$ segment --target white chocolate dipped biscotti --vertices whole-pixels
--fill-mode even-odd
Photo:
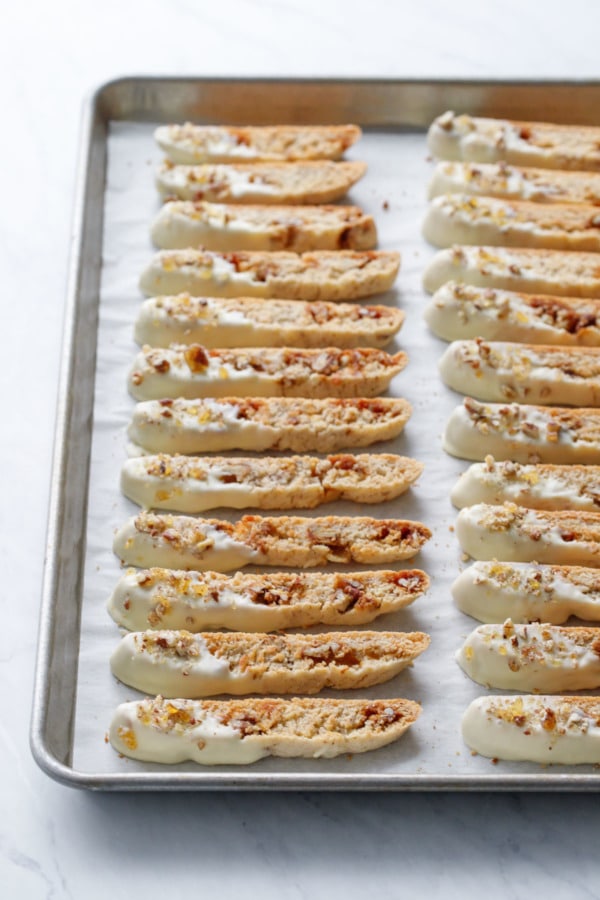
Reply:
[[[382,347],[390,341],[403,325],[404,314],[401,310],[388,306],[272,299],[191,297],[188,293],[175,296],[151,298],[141,304],[135,327],[135,339],[141,345],[166,347],[173,343],[186,344],[197,343],[210,348],[284,346],[291,347]]]
[[[317,161],[222,164],[176,165],[167,160],[159,169],[156,180],[157,188],[162,196],[191,201],[201,200],[228,203],[293,204],[307,204],[330,203],[340,199],[365,174],[367,167],[363,161]]]
[[[543,248],[564,251],[600,251],[600,211],[597,206],[585,204],[548,204],[460,194],[447,194],[435,198],[430,202],[423,226],[423,236],[436,247],[450,247],[454,244],[481,245],[524,248]]]
[[[472,702],[463,716],[462,732],[465,743],[476,753],[495,759],[567,765],[600,764],[600,697],[578,696],[526,695],[493,696],[485,695]]]
[[[456,521],[456,534],[462,550],[474,559],[531,562],[595,567],[600,566],[600,512],[546,511],[529,509],[507,502],[502,505],[476,504],[461,510]]]
[[[361,128],[352,124],[327,126],[295,125],[260,126],[245,126],[239,127],[215,125],[204,126],[188,123],[159,126],[155,132],[155,140],[171,162],[187,164],[210,163],[263,162],[329,159],[336,160],[361,137]]]
[[[308,397],[312,398],[374,396],[386,390],[394,376],[402,370],[407,362],[406,353],[400,352],[392,355],[376,348],[350,349],[327,348],[323,349],[268,348],[244,349],[205,349],[197,344],[157,348],[144,347],[134,360],[128,383],[130,392],[136,400],[157,400],[169,398],[238,397]]]
[[[466,639],[456,655],[456,660],[465,673],[476,682],[490,688],[530,692],[554,693],[600,688],[600,629],[585,627],[561,627],[549,624],[515,624],[508,618],[503,624],[488,624],[479,626]]]
[[[397,497],[409,489],[423,471],[423,465],[413,459],[390,454],[340,454],[321,458],[308,456],[276,457],[196,457],[161,454],[131,458],[124,463],[121,474],[121,489],[126,496],[144,508],[167,509],[188,513],[198,513],[221,507],[269,509],[307,509],[338,500],[344,500],[360,503],[380,503]]]
[[[285,699],[265,698],[219,701],[167,700],[159,697],[119,705],[110,725],[109,738],[114,749],[125,756],[144,761],[169,764],[191,761],[205,765],[247,765],[267,756],[325,758],[377,749],[398,739],[416,720],[421,710],[419,704],[405,699],[369,700],[302,698]]]
[[[422,570],[406,569],[394,571],[380,570],[347,574],[323,572],[236,574],[230,576],[213,572],[182,571],[153,568],[145,570],[129,569],[122,575],[108,602],[108,611],[117,624],[131,630],[145,630],[150,628],[185,629],[193,632],[224,628],[237,631],[262,632],[291,628],[305,628],[316,625],[355,626],[369,623],[379,616],[397,611],[412,603],[428,589],[429,579]]]
[[[548,345],[530,345],[506,342],[490,342],[477,339],[452,342],[438,363],[442,379],[452,389],[485,401],[512,401],[538,404],[569,405],[583,407],[600,407],[600,348],[574,347],[565,348]]]
[[[428,146],[433,155],[442,159],[492,163],[503,160],[511,164],[554,169],[567,169],[600,171],[600,128],[596,127],[554,124],[542,122],[518,121],[461,115],[448,111],[434,120],[428,132]]]
[[[564,624],[572,616],[589,621],[600,621],[600,573],[598,569],[575,566],[541,565],[536,563],[500,562],[492,561],[476,561],[462,572],[454,582],[451,589],[454,602],[461,611],[484,623],[497,623],[509,618],[516,622],[544,622],[554,624]]]
[[[578,203],[600,205],[600,173],[512,166],[502,162],[496,164],[443,161],[437,164],[429,186],[429,199],[445,194],[456,193],[530,201],[540,203]]]
[[[451,455],[471,460],[483,460],[489,455],[501,460],[512,460],[522,463],[583,464],[600,464],[600,411],[593,408],[572,409],[560,407],[544,407],[521,404],[484,404],[467,397],[463,403],[455,408],[448,421],[443,438],[443,448]]]
[[[478,503],[501,504],[507,501],[529,508],[551,510],[577,510],[600,511],[600,466],[532,464],[521,464],[510,460],[497,462],[489,455],[483,463],[474,463],[461,475],[451,491],[451,500],[456,507],[461,508]]]
[[[483,288],[457,282],[447,282],[436,291],[424,313],[428,326],[437,336],[449,341],[460,339],[473,339],[479,337],[485,340],[568,346],[600,346],[600,300],[522,293],[491,288]]]
[[[249,564],[306,568],[336,563],[384,564],[412,558],[431,537],[431,531],[423,523],[403,520],[336,516],[309,518],[285,516],[277,517],[244,516],[234,524],[223,520],[143,513],[126,522],[116,533],[113,546],[115,554],[127,565],[144,567],[157,566],[166,568],[226,572]]]
[[[361,251],[344,250],[332,251],[315,251],[298,254],[289,252],[243,251],[228,253],[188,249],[184,250],[167,250],[158,252],[141,276],[140,285],[142,292],[149,296],[187,292],[193,295],[227,297],[245,296],[316,301],[330,301],[358,299],[389,290],[395,281],[400,265],[400,258],[398,252],[373,250]]]
[[[481,287],[489,287],[527,293],[544,293],[552,295],[592,298],[600,298],[600,268],[597,254],[592,252],[551,250],[545,249],[458,245],[438,252],[427,266],[423,278],[425,290],[432,293],[448,281],[459,281]]]
[[[418,632],[355,631],[284,635],[278,634],[208,632],[195,634],[185,631],[151,631],[129,633],[123,638],[111,656],[111,671],[120,681],[145,693],[192,699],[219,695],[315,693],[327,688],[338,690],[365,688],[388,681],[413,662],[429,645],[429,635]]]
[[[331,453],[342,449],[364,447],[379,441],[389,440],[400,435],[413,410],[407,401],[399,398],[297,398],[248,398],[226,397],[221,399],[165,399],[137,403],[127,434],[133,443],[148,452],[187,453],[192,454],[230,450],[312,452]]]
[[[200,246],[205,250],[229,252],[238,250],[259,251],[292,251],[298,253],[313,250],[369,250],[377,245],[377,230],[372,216],[364,214],[358,207],[331,205],[297,207],[293,206],[218,204],[202,201],[177,201],[165,202],[151,226],[151,237],[155,246],[161,249],[183,249]]]

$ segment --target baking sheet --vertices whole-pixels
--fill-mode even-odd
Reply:
[[[430,335],[421,314],[427,298],[421,287],[421,273],[434,251],[420,238],[420,225],[426,208],[425,191],[432,164],[428,158],[423,130],[369,129],[347,156],[368,161],[368,175],[353,189],[347,200],[375,215],[382,249],[400,249],[403,262],[395,290],[372,301],[398,304],[407,314],[396,344],[409,353],[409,366],[394,380],[390,393],[408,398],[415,410],[401,439],[369,448],[373,452],[396,452],[421,459],[427,468],[416,487],[398,500],[374,507],[340,502],[301,513],[307,515],[350,514],[420,519],[435,533],[422,553],[403,566],[424,568],[432,580],[429,592],[406,610],[372,623],[372,628],[428,631],[432,646],[412,667],[390,682],[349,696],[406,697],[422,702],[423,714],[401,741],[379,751],[331,760],[263,760],[250,767],[201,768],[189,763],[168,768],[118,757],[104,738],[116,704],[142,696],[113,679],[107,662],[119,639],[119,630],[106,611],[106,600],[122,571],[110,548],[114,530],[138,508],[119,494],[119,472],[127,451],[126,428],[134,403],[125,390],[127,373],[137,348],[132,339],[133,323],[142,298],[136,282],[153,251],[147,229],[159,206],[152,177],[160,156],[151,136],[156,123],[112,122],[108,134],[108,162],[105,191],[98,334],[83,581],[80,603],[81,619],[74,720],[67,767],[74,773],[71,782],[94,787],[180,788],[189,787],[423,787],[573,786],[577,778],[588,785],[598,783],[592,767],[546,769],[522,763],[498,763],[472,755],[460,737],[460,718],[468,703],[485,690],[468,679],[454,662],[454,653],[476,623],[456,610],[450,596],[450,585],[464,564],[452,530],[456,514],[449,501],[449,489],[467,464],[446,455],[441,448],[441,431],[452,409],[461,398],[441,384],[435,364],[446,344]],[[206,515],[233,519],[240,514],[217,510]]]

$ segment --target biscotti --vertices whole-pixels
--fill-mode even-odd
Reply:
[[[482,503],[461,509],[456,524],[456,534],[462,550],[475,559],[547,563],[563,565],[600,566],[600,512],[545,511],[528,509],[510,503],[491,505]]]
[[[574,566],[541,565],[536,563],[498,562],[494,560],[476,562],[463,571],[454,582],[451,589],[454,601],[461,611],[484,623],[497,623],[509,618],[516,622],[545,622],[555,624],[565,623],[573,615],[582,620],[600,621],[600,573],[598,569]]]
[[[116,751],[131,758],[152,762],[174,764],[188,760],[205,765],[241,765],[253,763],[266,756],[325,758],[377,749],[398,739],[416,720],[421,710],[419,704],[405,699],[379,700],[363,700],[300,698],[289,699],[267,698],[220,701],[167,700],[158,697],[120,705],[114,714],[109,733],[110,742]]]
[[[205,250],[229,252],[238,250],[261,251],[291,251],[299,253],[312,250],[337,250],[341,249],[368,250],[377,245],[377,231],[372,216],[364,214],[358,207],[338,206],[276,206],[217,204],[204,201],[171,201],[163,205],[151,227],[151,237],[155,246],[161,249],[185,249],[189,247],[201,247]]]
[[[220,507],[270,509],[307,509],[338,500],[360,503],[380,503],[394,498],[405,492],[421,474],[424,465],[414,459],[388,454],[333,455],[323,459],[309,456],[277,457],[197,457],[161,454],[131,458],[124,463],[121,474],[121,489],[127,497],[145,508],[167,509],[189,513],[198,513]]]
[[[456,507],[461,508],[478,503],[501,504],[507,501],[530,508],[552,510],[577,510],[600,511],[600,466],[520,464],[511,460],[497,463],[490,455],[484,462],[471,465],[460,477],[451,491],[451,500]]]
[[[171,162],[187,164],[208,163],[264,162],[327,159],[336,160],[361,137],[361,129],[354,124],[331,126],[252,126],[238,127],[211,125],[206,126],[189,123],[160,126],[155,132],[155,140]]]
[[[477,286],[497,288],[528,293],[545,293],[553,295],[595,298],[600,298],[600,268],[597,254],[588,252],[524,248],[455,246],[438,252],[426,267],[423,279],[424,288],[431,294],[447,281],[460,281]]]
[[[389,290],[393,285],[399,269],[400,257],[397,252],[372,250],[366,251],[316,251],[303,253],[246,251],[223,253],[190,249],[173,251],[165,250],[156,254],[140,278],[140,289],[148,296],[186,292],[196,296],[213,296],[226,297],[245,296],[316,301],[330,301],[358,299]]]
[[[414,569],[392,571],[380,570],[347,574],[323,572],[236,574],[230,576],[213,572],[181,571],[155,568],[140,570],[131,568],[124,572],[108,601],[108,611],[117,624],[133,631],[152,628],[183,629],[194,632],[217,629],[252,632],[265,632],[290,628],[305,628],[316,625],[355,626],[372,622],[377,617],[397,611],[412,603],[428,589],[429,579],[423,571]]]
[[[435,157],[454,161],[495,162],[503,160],[511,164],[554,169],[600,170],[600,128],[537,122],[517,121],[456,115],[450,111],[436,118],[430,127],[427,139],[429,148]]]
[[[364,162],[356,161],[333,162],[324,160],[320,161],[224,164],[176,165],[167,160],[158,170],[156,182],[158,190],[163,196],[193,201],[200,200],[228,203],[295,204],[330,203],[340,199],[365,174],[367,167]]]
[[[135,444],[150,452],[187,453],[218,452],[227,450],[312,452],[331,453],[342,449],[364,447],[376,442],[393,439],[402,432],[413,410],[406,400],[398,398],[347,399],[237,398],[227,397],[217,400],[208,398],[199,400],[167,399],[137,403],[127,435]]]
[[[600,697],[565,696],[559,697],[549,695],[499,696],[481,696],[470,704],[462,719],[462,732],[465,743],[476,753],[496,759],[570,765],[600,763]]]
[[[276,299],[191,297],[188,293],[172,297],[159,297],[146,300],[141,305],[135,327],[135,339],[140,345],[167,346],[173,343],[198,343],[209,348],[283,346],[294,347],[381,347],[388,343],[399,330],[404,320],[404,313],[395,307]]]
[[[407,362],[406,353],[400,352],[392,355],[375,348],[355,349],[327,348],[323,349],[266,348],[250,349],[204,349],[200,344],[172,345],[168,348],[144,348],[135,359],[129,377],[128,386],[133,397],[138,400],[177,398],[227,397],[233,394],[239,397],[347,397],[374,396],[386,390],[392,378],[402,370]]]
[[[439,362],[440,375],[447,385],[457,391],[485,401],[511,401],[543,404],[547,403],[589,407],[600,406],[600,348],[563,348],[550,345],[530,345],[505,342],[487,342],[478,339],[452,342]]]
[[[430,530],[422,523],[403,520],[332,516],[316,518],[244,516],[234,524],[221,520],[143,513],[126,522],[116,533],[113,546],[116,554],[127,565],[146,567],[151,566],[226,572],[248,564],[305,568],[337,563],[384,564],[414,557],[431,536]]]
[[[548,624],[515,624],[508,618],[503,624],[490,624],[479,626],[466,639],[456,656],[457,662],[471,679],[490,688],[551,693],[600,688],[600,629],[585,627],[561,627]]]
[[[600,300],[521,293],[490,288],[482,288],[456,282],[447,282],[436,291],[424,313],[427,324],[434,334],[446,340],[482,338],[486,340],[569,346],[600,346]]]
[[[365,688],[388,681],[413,662],[429,646],[429,636],[419,632],[402,633],[398,632],[354,631],[294,635],[210,632],[193,634],[187,631],[149,631],[129,633],[123,638],[111,656],[111,671],[120,681],[145,693],[192,699],[224,694],[236,695],[261,694],[315,693],[327,688],[338,690]]]
[[[439,162],[436,167],[429,185],[429,198],[451,193],[460,193],[531,201],[539,203],[578,203],[600,205],[600,173],[511,166],[503,162],[497,164],[458,162]]]
[[[460,194],[450,194],[434,198],[429,205],[423,225],[423,236],[436,247],[450,247],[454,244],[466,244],[598,252],[600,248],[600,213],[598,207],[584,204],[545,204],[488,197],[478,197]]]
[[[600,464],[600,411],[592,408],[571,409],[559,407],[544,407],[520,404],[483,404],[467,397],[463,403],[455,408],[447,423],[443,438],[443,448],[451,455],[471,460],[484,460],[487,454],[501,460],[513,460],[521,463]]]

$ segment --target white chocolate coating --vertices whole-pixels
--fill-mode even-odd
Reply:
[[[550,510],[580,509],[590,511],[600,511],[600,467],[592,466],[587,467],[523,465],[511,461],[497,462],[490,455],[484,462],[471,465],[460,477],[451,491],[451,501],[458,509],[478,503],[501,504],[508,501],[530,508]]]
[[[571,348],[565,349],[544,345],[531,346],[505,342],[487,342],[477,339],[456,341],[449,345],[439,362],[439,371],[444,382],[454,390],[481,400],[494,402],[511,401],[539,404],[568,405],[587,407],[600,406],[600,348]]]
[[[484,404],[467,397],[464,403],[456,407],[448,420],[443,438],[443,448],[451,455],[470,460],[483,460],[489,455],[500,460],[512,460],[522,463],[577,464],[600,464],[600,414],[594,409],[575,410],[556,408],[545,408],[522,404]]]
[[[474,559],[550,563],[562,565],[600,566],[600,513],[549,513],[522,508],[508,502],[501,506],[493,506],[481,503],[461,510],[456,521],[456,533],[462,550]]]
[[[598,688],[600,684],[600,629],[576,628],[563,628],[547,624],[515,624],[508,618],[503,625],[491,624],[481,625],[469,635],[456,655],[458,664],[472,680],[487,687],[520,691],[553,693]]]
[[[536,762],[542,764],[560,764],[571,765],[600,763],[600,734],[598,698],[557,697],[541,695],[511,696],[482,696],[472,702],[463,716],[462,732],[465,743],[474,751],[484,756],[496,759]]]
[[[168,731],[153,722],[141,720],[140,715],[143,711],[135,701],[119,705],[113,717],[109,733],[110,742],[117,751],[139,760],[164,764],[177,764],[188,760],[204,765],[243,765],[252,763],[268,755],[267,749],[256,742],[244,740],[240,731],[233,726],[223,724],[217,716],[206,713],[196,718],[194,726],[186,725],[176,726]],[[169,703],[174,708],[181,706],[180,701],[174,700]]]
[[[567,346],[600,346],[600,300],[529,294],[490,288],[482,288],[450,280],[436,291],[424,312],[425,320],[435,335],[449,341],[481,337],[487,341],[506,341]]]
[[[589,621],[600,621],[600,574],[597,570],[565,566],[541,565],[535,563],[501,562],[493,561],[476,561],[463,571],[455,580],[451,589],[455,604],[464,613],[484,623],[495,623],[510,618],[515,622],[524,623],[539,621],[555,624],[563,624],[572,616]]]
[[[128,520],[116,533],[113,544],[114,553],[126,564],[140,567],[158,566],[171,569],[188,568],[203,571],[213,570],[221,572],[231,571],[253,562],[260,564],[261,560],[258,552],[229,536],[224,532],[203,521],[185,541],[179,539],[176,526],[181,520],[189,531],[194,520],[184,520],[180,517],[161,517],[161,522],[174,524],[173,532],[167,527],[155,532],[151,527],[138,527],[137,523],[151,521],[153,517],[142,516]]]

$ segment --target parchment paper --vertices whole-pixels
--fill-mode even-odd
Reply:
[[[425,192],[431,169],[423,134],[393,132],[367,133],[347,157],[367,160],[369,170],[347,199],[375,215],[382,249],[400,249],[403,259],[396,289],[371,301],[398,304],[408,315],[396,343],[409,354],[409,366],[393,381],[391,395],[407,397],[415,409],[403,436],[396,441],[370,447],[373,452],[396,452],[421,459],[427,468],[416,487],[395,502],[362,508],[350,503],[331,504],[302,515],[352,514],[417,519],[426,523],[435,534],[422,553],[403,567],[424,569],[431,578],[431,590],[408,609],[367,626],[384,630],[422,630],[431,634],[431,647],[413,666],[388,683],[366,691],[349,692],[348,696],[407,697],[423,703],[423,714],[401,741],[379,751],[331,760],[263,760],[251,767],[226,769],[233,774],[298,773],[344,773],[359,779],[362,774],[387,774],[453,776],[542,772],[539,766],[502,763],[495,767],[489,760],[473,756],[460,737],[460,719],[468,703],[485,690],[469,680],[454,661],[454,654],[470,630],[478,624],[455,609],[448,589],[464,564],[452,529],[456,514],[449,501],[450,487],[467,464],[447,456],[441,448],[441,433],[451,411],[461,398],[441,384],[436,363],[445,345],[429,333],[421,316],[427,297],[421,287],[422,272],[433,251],[419,236],[426,205]],[[82,772],[103,773],[165,770],[119,757],[104,739],[114,709],[120,702],[140,698],[139,692],[118,683],[109,670],[109,657],[120,637],[119,630],[106,611],[106,601],[122,570],[111,549],[114,531],[137,508],[119,493],[120,468],[127,455],[126,427],[134,404],[126,390],[126,376],[137,348],[132,339],[133,323],[142,298],[137,279],[153,252],[148,234],[150,222],[159,208],[153,173],[161,157],[152,139],[153,125],[119,124],[110,133],[93,439],[73,765]],[[206,515],[233,519],[240,514],[216,510]],[[189,764],[172,768],[176,771],[198,771]]]

